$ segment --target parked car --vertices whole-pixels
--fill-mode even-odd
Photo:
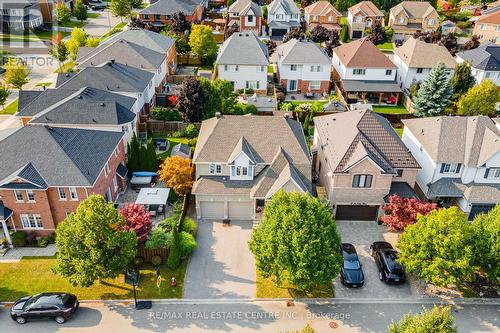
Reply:
[[[377,265],[379,273],[379,279],[387,283],[401,284],[406,281],[405,271],[403,266],[397,262],[397,251],[387,242],[382,241],[378,241],[373,243],[370,247],[370,252],[373,257]]]
[[[343,265],[340,273],[341,281],[345,286],[350,287],[362,287],[364,284],[364,275],[362,269],[362,265],[359,260],[355,247],[349,243],[341,243],[341,250],[343,258]]]
[[[97,11],[104,11],[102,10],[106,9],[106,5],[92,5],[90,6],[92,10]]]
[[[54,319],[57,323],[62,324],[72,316],[79,307],[79,303],[75,295],[67,293],[53,292],[49,293],[42,293],[31,296],[24,297],[15,302],[11,309],[11,318],[21,325],[32,319]]]

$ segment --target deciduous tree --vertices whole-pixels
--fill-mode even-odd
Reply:
[[[441,114],[449,104],[449,100],[452,93],[453,89],[450,83],[448,70],[443,63],[439,63],[428,75],[423,82],[413,102],[415,103],[416,115],[421,117],[426,116],[433,116]]]
[[[125,224],[122,229],[128,231],[133,231],[137,237],[137,244],[144,244],[146,240],[147,240],[152,228],[151,216],[150,216],[149,212],[145,211],[144,206],[135,204],[128,203],[118,210],[124,216],[125,220]]]
[[[177,34],[183,34],[187,31],[188,33],[191,28],[191,22],[187,21],[186,17],[185,16],[182,12],[177,12],[172,15],[172,21],[170,25],[170,30]]]
[[[326,46],[325,50],[330,58],[333,54],[333,49],[341,45],[340,41],[340,37],[338,31],[336,30],[334,30],[330,32],[328,40],[326,42]]]
[[[264,43],[267,47],[268,49],[268,53],[270,57],[275,51],[277,46],[276,42],[273,41],[269,39],[270,40],[265,40]]]
[[[305,34],[304,30],[300,28],[292,28],[284,35],[282,40],[284,44],[285,43],[293,39],[304,39],[306,35]]]
[[[441,42],[443,46],[445,46],[448,51],[454,56],[458,50],[458,44],[457,39],[453,33],[449,33],[441,39]]]
[[[4,78],[5,83],[9,84],[15,88],[21,90],[23,85],[29,82],[29,74],[32,72],[24,64],[16,59],[11,58],[4,66],[5,71],[6,70]]]
[[[469,50],[474,49],[480,46],[480,43],[479,38],[477,35],[473,35],[470,40],[465,43],[464,48],[465,50]]]
[[[398,245],[400,252],[399,260],[409,273],[413,273],[428,282],[441,286],[455,285],[459,286],[471,278],[474,271],[473,262],[473,249],[471,241],[473,235],[471,227],[468,223],[464,213],[457,206],[445,209],[435,210],[427,215],[418,215],[416,223],[407,227],[401,236]]]
[[[415,223],[418,214],[426,215],[437,208],[437,204],[433,203],[426,203],[414,198],[401,198],[398,194],[389,196],[389,202],[385,207],[386,215],[381,218],[382,222],[387,226],[390,231],[403,231],[406,227]]]
[[[493,116],[496,112],[496,103],[500,101],[500,92],[495,84],[489,79],[485,79],[479,84],[473,87],[464,95],[458,100],[457,107],[457,112],[462,115],[472,116],[477,115]]]
[[[179,156],[174,156],[167,158],[161,166],[159,172],[159,178],[164,182],[166,186],[172,188],[178,196],[182,196],[189,192],[192,188],[193,182],[192,174],[193,170],[190,159],[183,158]]]
[[[206,65],[212,65],[215,59],[217,52],[217,45],[214,38],[212,31],[210,27],[206,25],[193,25],[191,31],[189,38],[189,43],[192,53],[199,57],[200,60]]]
[[[79,20],[82,22],[86,20],[87,20],[88,15],[86,7],[82,0],[76,0],[74,8],[74,16]]]
[[[330,36],[330,32],[325,27],[320,24],[318,25],[312,29],[311,34],[311,40],[316,43],[322,43],[328,40]]]
[[[68,58],[69,53],[65,43],[63,42],[62,37],[60,33],[58,33],[52,41],[51,46],[49,53],[58,61],[59,65],[60,68],[62,65]]]
[[[451,310],[449,306],[435,306],[429,310],[424,307],[420,314],[407,314],[397,323],[392,323],[387,332],[390,333],[427,333],[431,332],[440,333],[457,333],[457,329],[454,323],[454,319],[450,312]]]
[[[179,90],[177,105],[177,107],[183,118],[185,122],[200,122],[203,118],[203,113],[208,99],[199,80],[195,78],[189,78],[184,80]]]
[[[4,107],[6,103],[7,99],[10,95],[11,92],[7,85],[0,84],[0,105],[2,106],[2,110],[4,110]]]
[[[124,270],[135,256],[137,240],[136,235],[132,232],[123,230],[125,223],[125,218],[114,208],[112,203],[106,203],[103,197],[99,195],[92,195],[87,199],[83,200],[80,204],[75,213],[70,214],[64,221],[58,224],[56,243],[58,249],[57,256],[57,261],[54,271],[61,276],[66,277],[73,286],[89,287],[98,279],[114,278]]]
[[[378,22],[377,24],[375,24],[371,32],[368,36],[367,39],[371,41],[373,44],[377,45],[385,43],[387,39],[386,31],[384,29]]]
[[[270,204],[266,206],[264,217],[252,234],[249,246],[256,259],[256,264],[262,275],[267,278],[272,277],[277,285],[288,282],[303,290],[308,290],[315,284],[331,283],[332,278],[338,275],[342,262],[342,257],[339,252],[341,241],[333,220],[331,211],[328,205],[309,195],[296,193],[286,193],[281,190],[274,195]]]
[[[115,16],[120,17],[120,18],[123,23],[123,18],[128,17],[130,17],[132,10],[132,5],[130,0],[111,0],[110,10]]]

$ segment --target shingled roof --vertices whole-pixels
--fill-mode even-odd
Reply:
[[[267,66],[269,63],[269,58],[267,46],[259,39],[253,31],[246,31],[244,32],[235,32],[223,43],[219,50],[216,63],[222,65],[226,64],[231,65],[258,65]]]
[[[121,39],[138,45],[152,50],[156,52],[163,53],[168,53],[172,47],[175,43],[174,39],[163,34],[158,33],[145,29],[131,28],[112,35],[101,43],[101,45],[114,43],[116,41]]]
[[[290,0],[273,0],[268,6],[268,12],[270,13],[274,13],[280,6],[284,9],[287,14],[301,14],[300,10],[297,6],[294,1]]]
[[[390,11],[393,15],[397,15],[401,11],[405,13],[409,18],[417,19],[421,19],[433,12],[437,13],[435,9],[429,2],[425,1],[403,1],[398,4],[390,9]]]
[[[393,62],[370,41],[366,38],[362,38],[342,45],[335,48],[333,50],[344,66],[350,68],[354,67],[357,68],[396,68]]]
[[[181,12],[186,15],[191,15],[194,13],[196,6],[200,4],[191,0],[158,0],[139,12],[139,14],[149,14],[168,15],[172,15],[176,13]]]
[[[394,52],[408,67],[421,68],[434,68],[439,63],[443,63],[446,67],[451,69],[455,67],[456,63],[454,58],[444,46],[432,43],[427,43],[423,41],[410,37],[403,45],[395,49]]]
[[[384,14],[374,5],[372,1],[362,1],[348,8],[348,11],[355,14],[359,11],[361,11],[368,16],[384,16]]]
[[[500,71],[500,45],[496,45],[490,42],[487,42],[475,49],[465,51],[457,53],[457,57],[459,57],[466,61],[470,62],[473,67],[479,69],[491,71]]]
[[[295,39],[291,39],[291,40],[278,46],[276,51],[280,58],[282,64],[324,64],[329,65],[331,64],[331,60],[323,49],[311,41],[306,41]]]
[[[334,172],[342,173],[367,156],[375,162],[384,173],[395,174],[397,169],[420,168],[417,162],[402,142],[387,120],[369,109],[364,109],[325,116],[315,117],[314,122],[324,146],[317,148],[324,150],[331,168]]]
[[[262,16],[262,11],[260,6],[256,3],[251,0],[237,0],[229,7],[228,12],[231,13],[235,13],[238,15],[244,15],[251,9],[255,16]]]

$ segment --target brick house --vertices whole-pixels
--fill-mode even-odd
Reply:
[[[110,202],[115,202],[120,193],[125,189],[126,183],[125,150],[121,132],[113,132],[31,125],[20,128],[0,142],[0,152],[3,161],[0,167],[0,200],[5,211],[11,212],[0,221],[5,235],[9,235],[7,229],[31,231],[40,236],[48,235],[54,232],[58,223],[64,220],[67,214],[75,211],[80,202],[92,194],[101,194]]]
[[[181,12],[186,16],[186,20],[191,21],[189,22],[201,21],[204,8],[202,3],[191,0],[159,0],[152,4],[138,13],[138,17],[142,22],[151,24],[155,26],[162,27],[170,23],[173,14]]]
[[[366,28],[372,28],[376,24],[384,25],[384,16],[383,12],[378,9],[371,1],[361,1],[348,9],[347,23],[348,25],[349,35],[351,39],[356,39],[364,37]]]
[[[256,3],[251,0],[237,0],[229,7],[228,12],[228,27],[236,26],[239,32],[246,31],[254,31],[257,35],[261,35],[262,19],[262,11],[260,6]]]
[[[326,1],[318,1],[308,6],[304,9],[305,17],[305,21],[308,29],[311,30],[315,28],[316,26],[321,25],[330,31],[335,30],[340,31],[341,27],[340,22],[342,15],[330,2]]]

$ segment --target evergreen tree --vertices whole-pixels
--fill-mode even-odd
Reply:
[[[449,103],[449,99],[453,91],[452,87],[450,83],[448,71],[443,63],[439,63],[428,75],[422,84],[414,100],[415,108],[417,110],[416,115],[420,117],[438,115],[442,113]]]
[[[147,170],[150,171],[155,172],[158,170],[158,166],[156,153],[156,149],[152,139],[149,139],[147,145],[147,149],[146,147],[148,162],[148,166]]]
[[[78,20],[82,21],[82,22],[86,20],[88,16],[87,10],[82,0],[76,0],[74,8],[74,15]]]
[[[5,102],[6,104],[7,99],[11,93],[10,89],[5,85],[1,84],[0,84],[0,105],[2,106],[2,110],[4,110]]]
[[[149,164],[150,166],[149,159],[149,155],[146,146],[140,142],[139,147],[139,158],[138,167],[140,171],[149,171]]]
[[[464,63],[458,64],[455,69],[453,76],[451,80],[451,84],[453,88],[453,95],[452,100],[456,101],[457,100],[474,86],[475,82],[475,78],[471,75],[471,67],[469,63],[465,62]]]
[[[349,33],[348,28],[346,24],[345,23],[342,27],[340,36],[342,43],[347,43],[349,39]]]
[[[175,224],[173,224],[172,227],[170,242],[170,246],[169,255],[167,261],[167,266],[171,269],[176,269],[180,264],[180,259],[181,255],[180,246],[179,233]]]
[[[128,144],[127,155],[127,168],[128,168],[130,172],[138,171],[139,169],[140,144],[140,143],[137,138],[135,132],[134,132],[132,136],[131,140]]]

